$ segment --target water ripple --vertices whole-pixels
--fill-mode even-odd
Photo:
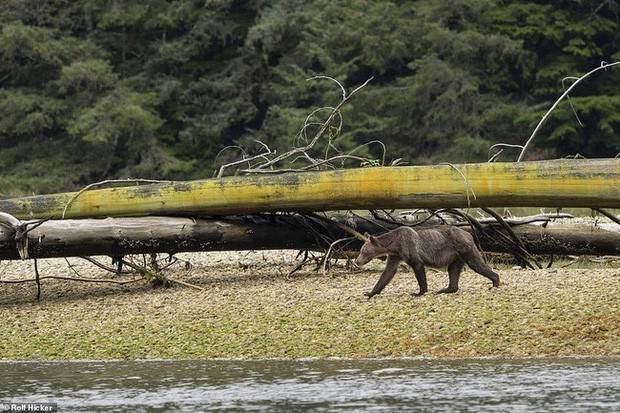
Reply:
[[[526,412],[535,411],[558,412],[620,412],[620,358],[578,358],[573,359],[493,360],[455,360],[451,361],[407,360],[188,360],[49,362],[0,362],[0,402],[57,402],[61,411],[118,412],[198,411],[323,412],[393,411],[474,412]]]

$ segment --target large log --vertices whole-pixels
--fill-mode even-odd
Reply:
[[[558,225],[551,223],[545,227],[538,225],[525,225],[514,227],[513,230],[529,251],[533,254],[579,255],[620,255],[620,226],[612,223],[607,225],[594,227],[586,224]],[[485,245],[488,251],[493,251],[492,245]]]
[[[263,218],[259,216],[246,219],[240,218],[230,218],[226,220],[174,217],[145,217],[67,220],[50,220],[29,232],[29,258],[42,258],[101,255],[116,256],[147,253],[168,253],[208,251],[317,248],[318,244],[310,234],[300,229],[301,220],[294,219],[292,224],[286,217],[279,218]],[[12,231],[0,225],[0,259],[19,259]]]
[[[217,220],[169,217],[118,218],[47,221],[29,233],[30,239],[28,253],[30,258],[41,258],[98,255],[119,256],[142,253],[168,253],[208,251],[276,249],[325,250],[333,240],[350,236],[339,229],[320,220],[309,219],[303,216],[268,215],[264,216],[240,217]],[[567,254],[620,255],[620,226],[612,226],[607,229],[584,224],[574,225],[548,223],[546,227],[531,224],[515,226],[513,230],[532,254]],[[12,231],[0,224],[0,259],[20,259]],[[384,229],[364,218],[347,222],[362,232],[378,233]],[[482,249],[491,252],[508,252],[503,246],[489,238],[481,237]],[[360,247],[360,242],[353,242],[348,247],[354,250]]]
[[[225,215],[267,212],[340,210],[365,209],[474,207],[479,206],[587,207],[620,208],[620,159],[593,159],[589,160],[561,160],[513,163],[493,163],[400,167],[383,167],[259,176],[246,176],[90,190],[79,193],[67,193],[0,200],[0,210],[21,219],[40,218],[82,218],[186,214]]]

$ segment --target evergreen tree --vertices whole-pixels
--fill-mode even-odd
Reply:
[[[105,0],[4,0],[0,19],[0,196],[74,189],[94,181],[119,177],[186,179],[211,176],[215,162],[225,162],[240,154],[236,150],[220,151],[234,145],[250,148],[258,140],[281,152],[291,148],[309,113],[311,122],[322,122],[330,112],[325,108],[340,103],[342,91],[332,82],[323,79],[305,80],[320,74],[338,79],[349,91],[372,77],[372,81],[342,108],[343,128],[335,144],[345,152],[375,139],[383,142],[390,157],[414,163],[485,161],[493,143],[523,144],[547,108],[563,93],[562,78],[583,74],[603,62],[619,60],[619,10],[617,2],[569,0],[554,2],[518,0],[451,0],[447,1],[349,0],[345,1],[169,0],[137,1]],[[620,72],[617,68],[596,74],[575,89],[570,102],[561,103],[537,137],[531,158],[581,154],[590,157],[615,156],[620,150]],[[363,153],[380,159],[383,149],[379,144],[361,148]],[[516,160],[516,151],[505,150],[500,160]],[[328,141],[321,141],[316,150],[328,151]],[[316,128],[305,131],[312,136]]]

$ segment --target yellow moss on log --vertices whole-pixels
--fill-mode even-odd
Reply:
[[[290,173],[275,175],[245,176],[89,190],[81,193],[69,193],[46,195],[0,201],[0,211],[9,213],[21,219],[32,218],[60,217],[71,218],[193,213],[213,215],[244,214],[272,211],[312,211],[354,209],[466,207],[488,206],[587,207],[620,208],[620,159],[594,159],[590,160],[561,160],[514,163],[493,163],[400,167],[383,167],[314,172]]]

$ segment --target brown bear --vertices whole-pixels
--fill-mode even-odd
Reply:
[[[419,287],[419,293],[412,295],[417,296],[425,294],[428,289],[425,269],[425,265],[437,268],[447,267],[449,275],[449,285],[437,293],[453,293],[457,291],[460,274],[465,263],[473,270],[491,280],[494,288],[499,286],[499,276],[486,263],[471,234],[464,230],[453,226],[439,226],[434,228],[414,229],[407,227],[400,227],[377,237],[365,234],[367,239],[361,249],[358,257],[355,262],[358,266],[366,264],[375,257],[387,255],[387,265],[372,291],[364,294],[369,298],[380,293],[392,279],[396,272],[400,263],[404,261],[413,268]]]

